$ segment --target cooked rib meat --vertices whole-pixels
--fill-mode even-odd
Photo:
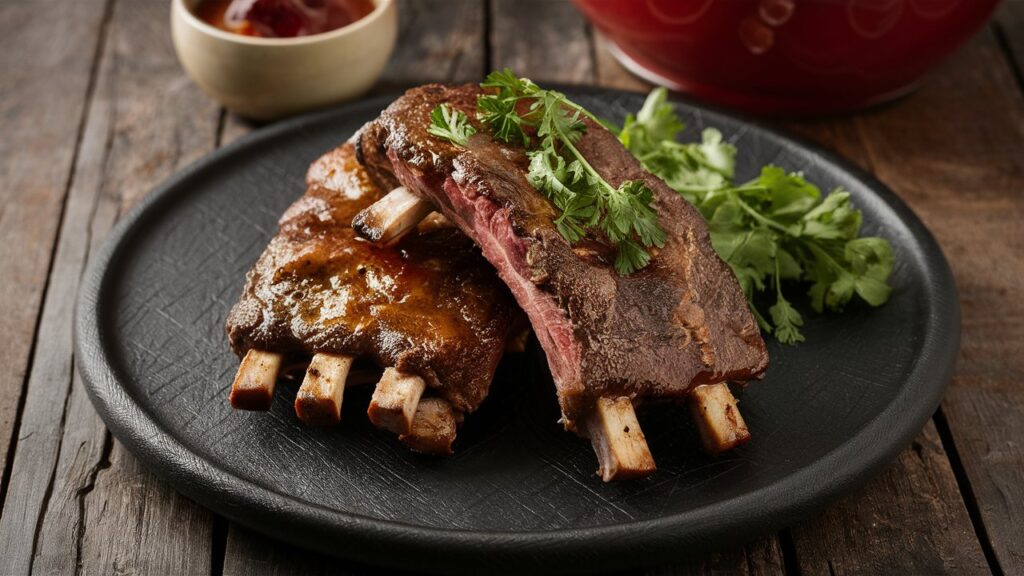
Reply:
[[[434,204],[480,247],[528,315],[546,355],[557,387],[565,426],[570,429],[580,428],[599,397],[681,398],[696,385],[759,378],[768,365],[765,345],[734,276],[713,250],[701,214],[659,179],[646,172],[610,132],[588,120],[588,130],[576,146],[609,183],[616,186],[625,180],[643,179],[654,192],[653,204],[669,240],[647,267],[628,277],[619,277],[611,265],[612,249],[598,239],[571,247],[553,225],[557,209],[526,181],[528,162],[522,149],[493,140],[480,126],[463,149],[428,134],[430,112],[444,102],[474,118],[479,87],[427,85],[409,91],[362,131],[357,144],[358,155],[374,179],[387,185],[398,182]]]
[[[250,348],[301,357],[324,353],[368,358],[379,365],[422,377],[433,395],[447,399],[458,412],[471,412],[484,400],[515,316],[519,314],[512,298],[472,242],[455,228],[421,225],[421,233],[413,234],[391,248],[379,248],[355,237],[350,225],[353,215],[382,196],[356,161],[353,144],[346,144],[316,160],[307,173],[308,190],[281,218],[279,231],[251,271],[242,296],[231,312],[226,325],[232,348],[242,357]]]

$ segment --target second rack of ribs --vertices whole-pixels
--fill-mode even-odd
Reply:
[[[356,162],[352,144],[346,144],[322,156],[308,169],[306,194],[281,217],[279,231],[250,272],[242,296],[231,312],[226,325],[232,349],[242,357],[249,349],[271,351],[286,358],[301,359],[320,353],[354,356],[424,378],[432,395],[446,399],[458,413],[473,412],[485,398],[517,310],[512,298],[470,240],[453,227],[421,224],[421,231],[388,248],[379,248],[356,238],[349,224],[355,214],[384,195]]]

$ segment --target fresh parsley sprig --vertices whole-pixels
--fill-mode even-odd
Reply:
[[[664,246],[666,238],[651,204],[653,193],[641,180],[626,181],[615,187],[605,180],[575,146],[587,129],[584,117],[600,122],[597,118],[559,92],[540,88],[528,79],[518,77],[507,69],[489,74],[481,86],[487,90],[477,100],[477,118],[489,128],[495,138],[525,148],[530,161],[527,178],[531,185],[546,195],[560,212],[555,224],[561,235],[570,243],[579,242],[592,231],[600,231],[616,248],[614,267],[619,275],[627,276],[650,263],[650,248]],[[453,128],[454,124],[469,126],[468,120],[451,119],[443,104],[433,111],[430,133],[464,147],[466,138]]]
[[[619,139],[642,163],[697,207],[708,221],[712,244],[719,255],[731,266],[763,330],[774,333],[779,342],[794,344],[805,339],[800,330],[804,320],[784,293],[784,288],[798,283],[808,284],[811,307],[819,313],[826,309],[840,310],[855,296],[875,307],[886,302],[892,290],[887,283],[894,264],[890,242],[878,237],[859,237],[862,214],[850,204],[848,192],[838,189],[825,196],[799,173],[788,173],[776,166],[765,166],[758,177],[740,186],[733,185],[736,148],[723,141],[719,131],[709,128],[702,133],[702,142],[685,144],[675,141],[683,126],[662,87],[651,92],[638,114],[627,117]],[[760,293],[774,299],[765,316],[753,302]]]
[[[442,104],[433,110],[431,116],[431,124],[427,129],[428,133],[446,139],[459,146],[465,146],[469,137],[476,133],[476,129],[470,124],[467,116],[460,111],[452,109],[448,104]]]

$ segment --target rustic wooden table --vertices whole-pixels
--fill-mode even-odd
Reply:
[[[294,549],[228,522],[180,496],[142,466],[109,434],[95,413],[73,368],[72,311],[81,271],[119,216],[165,177],[252,128],[207,99],[185,76],[170,46],[167,0],[8,0],[0,4],[0,306],[0,332],[8,343],[0,348],[0,504],[0,574],[252,574],[373,573],[377,571]],[[818,516],[743,548],[679,561],[655,573],[830,574],[1024,573],[1024,299],[1016,293],[1024,278],[1024,1],[1009,0],[992,23],[928,79],[922,90],[896,103],[841,119],[785,123],[788,127],[835,150],[876,174],[908,202],[936,235],[955,271],[963,310],[963,343],[954,380],[945,401],[914,443],[878,478]],[[408,0],[401,3],[401,41],[379,90],[430,81],[473,81],[491,69],[508,66],[537,80],[648,89],[613,62],[600,40],[568,3],[550,0]]]

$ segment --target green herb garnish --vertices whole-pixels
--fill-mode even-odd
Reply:
[[[774,165],[765,166],[757,178],[738,186],[733,183],[736,151],[715,128],[704,129],[700,143],[679,143],[675,139],[684,128],[663,88],[653,90],[637,114],[628,116],[619,134],[620,141],[642,164],[699,209],[708,222],[712,246],[734,272],[761,327],[789,345],[802,341],[803,318],[784,293],[784,287],[808,282],[810,301],[814,311],[840,310],[855,296],[873,306],[884,304],[892,290],[886,282],[893,268],[892,246],[883,238],[859,236],[862,214],[849,203],[849,194],[839,188],[826,196],[800,173],[788,173]],[[530,160],[527,179],[562,212],[554,223],[569,243],[577,243],[589,233],[597,230],[616,246],[615,270],[621,275],[629,275],[650,263],[650,247],[663,247],[666,237],[651,206],[652,192],[641,180],[626,181],[616,188],[601,177],[574,145],[586,131],[585,118],[609,126],[557,91],[545,90],[507,70],[491,73],[481,85],[489,91],[477,99],[477,118],[497,139],[524,147]],[[443,104],[432,111],[429,133],[463,147],[475,130],[466,115]],[[764,314],[753,301],[764,297],[773,301]]]
[[[849,203],[849,194],[839,188],[826,196],[799,173],[790,173],[771,165],[764,167],[757,178],[739,186],[732,185],[736,148],[723,141],[718,130],[705,129],[700,143],[681,144],[675,138],[683,127],[663,88],[653,90],[636,116],[628,116],[619,136],[622,143],[649,169],[696,206],[708,221],[711,240],[716,252],[731,266],[761,327],[782,342],[792,344],[805,340],[800,330],[804,320],[786,297],[782,288],[799,282],[810,283],[809,296],[814,311],[840,310],[855,296],[875,307],[887,302],[891,289],[886,282],[894,266],[890,242],[878,237],[859,237],[862,214]],[[757,293],[775,299],[764,316],[753,302]]]
[[[470,124],[467,116],[460,111],[454,110],[445,103],[433,109],[431,116],[431,124],[427,129],[428,133],[446,139],[460,146],[465,146],[470,136],[476,133],[476,129]]]
[[[618,274],[626,276],[646,266],[650,260],[649,247],[663,247],[666,238],[657,221],[657,215],[651,207],[652,191],[640,180],[625,181],[617,187],[607,183],[574,145],[587,129],[582,117],[599,120],[557,91],[542,89],[528,79],[517,77],[508,69],[489,74],[481,86],[489,91],[477,99],[477,118],[491,130],[495,138],[524,147],[530,160],[527,178],[534,187],[546,195],[561,212],[555,223],[561,235],[570,243],[577,243],[591,231],[601,231],[616,248],[615,267]],[[460,139],[443,104],[433,111],[429,132],[459,145],[465,145],[465,138]]]

